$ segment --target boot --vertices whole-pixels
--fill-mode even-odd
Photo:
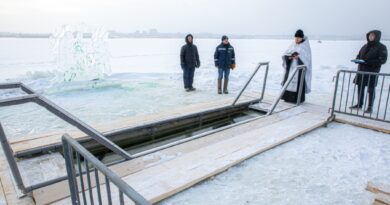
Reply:
[[[224,82],[224,86],[223,90],[224,94],[228,94],[229,93],[227,88],[228,86],[228,80],[225,79]]]
[[[370,106],[366,109],[365,113],[370,114],[372,113],[372,107]]]
[[[222,87],[221,89],[222,85],[222,80],[218,79],[218,94],[222,94]]]
[[[362,108],[362,106],[357,104],[353,106],[348,107],[351,109],[358,109]]]

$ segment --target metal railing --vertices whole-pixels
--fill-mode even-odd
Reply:
[[[81,204],[81,197],[84,204],[107,204],[118,204],[113,197],[111,183],[117,187],[118,191],[119,204],[125,204],[124,194],[137,205],[152,205],[148,201],[131,187],[116,174],[94,156],[79,143],[68,135],[66,133],[62,138],[66,168],[68,176],[68,182],[71,195],[71,200],[73,205],[77,205]],[[107,203],[102,201],[107,197]],[[105,188],[100,186],[105,183]],[[95,194],[93,189],[95,184]],[[100,182],[104,180],[104,183]]]
[[[5,99],[0,99],[0,107],[16,105],[32,102],[38,104],[65,121],[74,126],[92,138],[112,151],[127,160],[134,158],[131,155],[115,144],[108,139],[103,135],[93,128],[80,120],[68,112],[44,97],[36,93],[31,89],[25,85],[21,83],[7,83],[5,84],[0,84],[0,89],[12,89],[19,88],[28,95],[21,96]],[[35,189],[43,187],[53,183],[59,179],[45,181],[25,188],[20,172],[13,154],[13,151],[6,137],[3,127],[0,122],[0,136],[1,144],[14,178],[18,187],[24,194],[30,192]]]
[[[235,99],[232,104],[232,106],[235,106],[237,102],[250,83],[259,70],[262,66],[266,66],[265,73],[264,77],[263,82],[262,92],[259,100],[258,100],[259,102],[263,100],[265,91],[267,78],[268,74],[269,66],[270,62],[261,62],[256,68],[248,80],[245,85],[241,90]]]
[[[336,113],[345,114],[379,121],[390,122],[390,117],[386,114],[389,112],[390,82],[390,73],[378,73],[355,71],[345,70],[341,70],[337,72],[333,96],[333,100],[331,110],[331,115],[329,120],[334,119]],[[371,108],[371,112],[366,112],[369,107]],[[379,96],[375,93],[379,92]]]
[[[267,115],[271,115],[277,106],[279,102],[283,96],[288,87],[291,83],[295,76],[298,75],[299,71],[302,71],[300,81],[298,93],[296,105],[300,105],[301,101],[301,96],[303,91],[304,83],[303,85],[304,81],[307,67],[306,65],[299,65],[301,66],[297,66],[297,67],[294,71],[289,77],[282,88],[282,90],[279,95],[277,99],[276,99],[267,113]]]

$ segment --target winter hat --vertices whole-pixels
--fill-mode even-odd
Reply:
[[[300,29],[296,31],[295,36],[296,37],[304,38],[304,32]]]
[[[229,36],[224,35],[224,37],[223,35],[221,40],[223,41],[230,38],[227,37]]]

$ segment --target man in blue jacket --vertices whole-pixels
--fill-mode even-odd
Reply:
[[[224,79],[223,93],[228,95],[228,88],[227,90],[228,85],[230,70],[235,68],[235,55],[234,48],[230,45],[229,40],[227,36],[223,36],[222,39],[222,43],[218,46],[217,47],[214,56],[215,65],[218,69],[218,94],[222,94],[222,79]]]

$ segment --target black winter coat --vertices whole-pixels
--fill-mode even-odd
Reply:
[[[217,47],[214,56],[215,66],[219,68],[226,69],[230,69],[232,68],[232,64],[235,64],[235,52],[233,47],[229,44],[225,45],[222,43],[218,46]]]
[[[186,43],[186,45],[182,46],[180,54],[180,58],[181,66],[183,69],[186,68],[198,68],[200,67],[200,63],[198,50],[196,46],[192,43],[188,42],[188,36],[193,36],[191,35],[187,35],[185,39]]]
[[[377,30],[367,32],[367,39],[368,43],[363,46],[360,50],[358,55],[356,59],[360,59],[366,62],[358,65],[358,71],[367,72],[379,73],[382,65],[386,63],[388,54],[387,55],[387,50],[386,46],[380,43],[381,36],[381,32]],[[369,84],[370,88],[377,85],[377,79],[375,76],[371,76],[359,74],[354,78],[354,83],[358,85],[366,86]],[[371,42],[369,40],[369,36],[371,33],[375,33],[375,40]]]

